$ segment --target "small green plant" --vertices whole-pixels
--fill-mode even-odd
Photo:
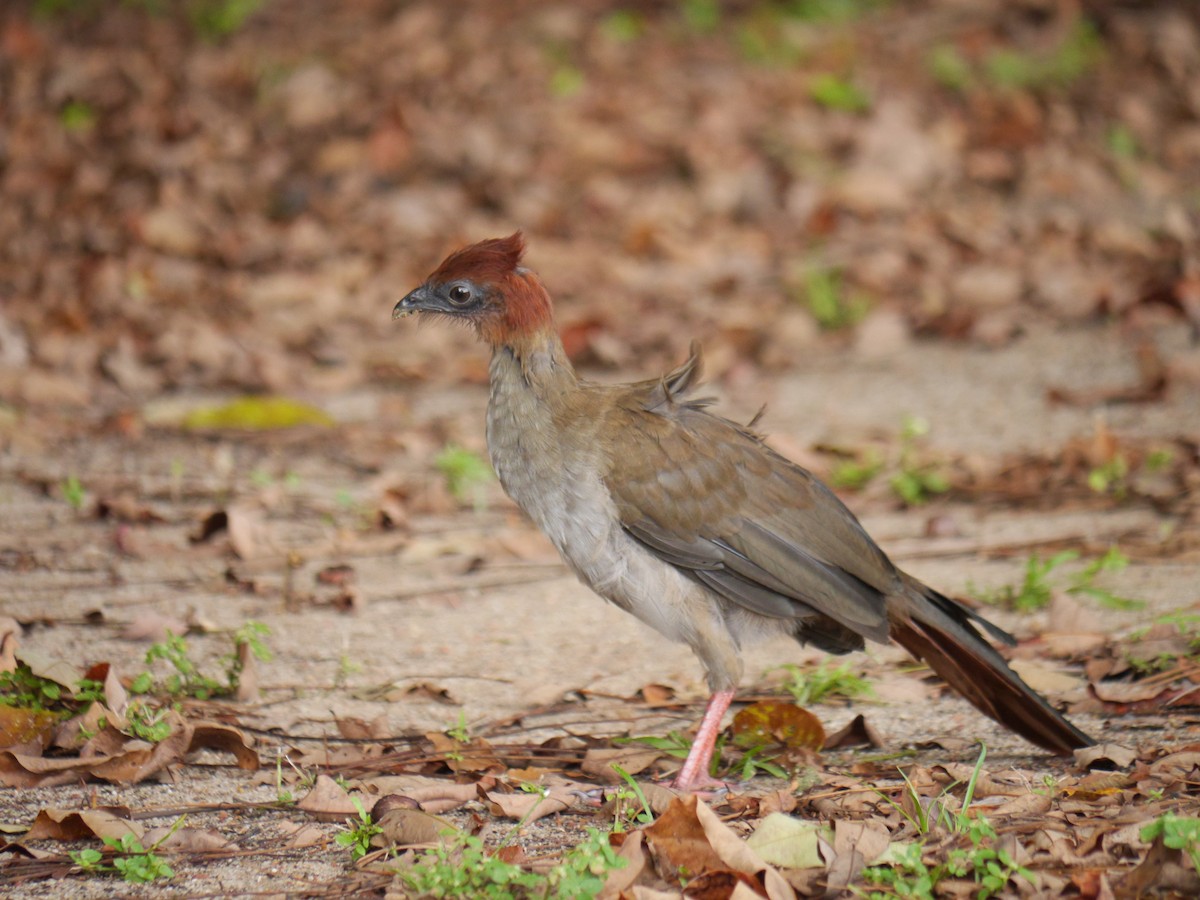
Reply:
[[[1175,612],[1158,617],[1154,620],[1156,625],[1170,625],[1176,628],[1179,635],[1187,640],[1188,649],[1184,655],[1165,651],[1150,659],[1136,654],[1136,649],[1150,628],[1144,628],[1132,633],[1129,639],[1131,649],[1125,652],[1125,658],[1135,671],[1146,674],[1174,669],[1185,662],[1195,663],[1200,656],[1200,614],[1185,612]]]
[[[944,876],[937,867],[931,870],[923,861],[923,846],[918,843],[894,845],[890,850],[887,864],[879,864],[865,868],[862,874],[867,883],[885,888],[887,892],[869,891],[862,894],[869,900],[890,900],[895,897],[919,898],[923,900],[933,900],[936,884]]]
[[[282,770],[282,766],[284,757],[284,753],[279,753],[276,758],[276,772],[275,776],[276,786],[276,802],[282,806],[289,806],[295,803],[296,797],[285,785]]]
[[[1133,160],[1139,156],[1140,150],[1137,139],[1132,130],[1124,124],[1115,124],[1108,129],[1105,140],[1109,153],[1118,160]]]
[[[926,59],[927,68],[936,81],[945,87],[961,92],[967,90],[975,80],[971,65],[953,44],[941,44],[931,50]]]
[[[21,709],[48,712],[69,716],[83,712],[95,701],[104,699],[103,684],[90,679],[79,679],[73,690],[58,682],[35,674],[27,663],[19,662],[14,670],[0,673],[0,705]]]
[[[781,4],[782,11],[788,17],[807,22],[851,22],[888,5],[891,0],[785,0]]]
[[[245,623],[234,632],[234,651],[221,659],[225,669],[228,692],[235,692],[240,685],[245,666],[240,650],[243,646],[247,647],[252,656],[259,661],[268,661],[272,659],[272,654],[264,639],[270,632],[269,627],[261,622],[250,620]]]
[[[788,679],[783,688],[791,694],[797,706],[806,707],[836,696],[852,699],[869,695],[873,692],[868,681],[855,673],[849,663],[826,663],[806,669],[789,663],[777,668],[788,673]]]
[[[188,18],[196,33],[209,42],[215,42],[240,30],[246,22],[263,4],[264,0],[188,0]]]
[[[982,602],[1003,606],[1018,612],[1031,612],[1047,606],[1055,590],[1049,576],[1062,565],[1079,559],[1078,550],[1063,550],[1044,560],[1036,552],[1027,559],[1021,584],[986,592],[972,591]],[[1128,558],[1114,545],[1101,556],[1088,563],[1079,571],[1068,578],[1064,591],[1069,594],[1080,594],[1090,597],[1105,607],[1126,610],[1136,610],[1145,606],[1143,601],[1119,596],[1095,583],[1096,578],[1104,573],[1122,571],[1128,564]]]
[[[999,836],[986,818],[981,816],[970,819],[966,827],[966,833],[971,843],[970,849],[956,848],[950,852],[945,869],[955,877],[971,877],[980,888],[976,896],[980,900],[994,896],[1002,891],[1012,879],[1018,876],[1033,884],[1033,875],[1029,870],[1017,864],[1007,850],[992,846]]]
[[[1147,473],[1154,474],[1167,470],[1174,460],[1175,456],[1174,452],[1168,448],[1157,448],[1148,453],[1142,466]]]
[[[1139,834],[1143,841],[1152,841],[1160,839],[1166,847],[1183,851],[1189,858],[1195,870],[1200,873],[1200,818],[1184,818],[1171,813],[1166,813],[1144,827]]]
[[[1129,466],[1128,462],[1123,454],[1117,453],[1111,459],[1089,471],[1087,482],[1090,489],[1097,493],[1110,495],[1119,500],[1124,499],[1128,492],[1128,484]]]
[[[780,779],[785,779],[789,777],[788,771],[775,760],[776,752],[764,745],[747,749],[742,756],[731,768],[737,772],[741,781],[748,781],[761,774]]]
[[[624,9],[612,12],[601,22],[601,30],[609,39],[619,43],[630,43],[642,36],[646,28],[646,23],[644,17],[636,11]]]
[[[463,744],[470,743],[471,738],[464,710],[460,709],[456,724],[445,729],[444,733],[453,739]]]
[[[1104,56],[1104,45],[1094,25],[1086,19],[1080,18],[1054,49],[1043,53],[1032,53],[1008,48],[993,50],[983,61],[984,72],[991,83],[1000,88],[1035,90],[1068,87],[1088,73]]]
[[[1108,590],[1095,584],[1095,579],[1102,574],[1120,572],[1128,566],[1129,558],[1115,546],[1111,546],[1102,556],[1086,564],[1082,571],[1072,577],[1068,593],[1086,595],[1109,608],[1125,610],[1137,610],[1146,606],[1143,601],[1119,596]]]
[[[568,898],[594,898],[601,892],[610,871],[623,868],[627,862],[617,855],[606,834],[589,827],[586,839],[566,854],[560,863],[552,868],[546,875],[547,891],[541,896]]]
[[[63,497],[70,506],[77,511],[82,509],[86,500],[86,492],[78,478],[74,475],[69,475],[64,481],[61,487],[61,492]]]
[[[168,632],[166,640],[152,644],[145,655],[145,664],[151,665],[160,660],[166,662],[174,671],[157,685],[161,690],[173,697],[193,697],[203,701],[221,693],[223,686],[219,681],[201,672],[198,666],[190,657],[186,640],[181,636]],[[150,672],[144,672],[135,678],[132,687],[134,693],[149,693],[156,685]]]
[[[720,24],[721,16],[721,8],[719,0],[681,0],[681,11],[684,21],[689,28],[699,33],[705,34],[714,32]]]
[[[899,470],[888,479],[892,490],[906,505],[913,506],[927,502],[932,494],[943,493],[949,489],[949,481],[935,465],[919,463],[917,445],[928,433],[930,428],[926,420],[912,416],[904,416],[900,433]]]
[[[1104,57],[1104,46],[1098,31],[1088,20],[1080,18],[1057,45],[1045,51],[1031,52],[1008,47],[994,49],[979,61],[968,60],[955,45],[947,43],[934,46],[926,56],[926,67],[936,81],[951,90],[963,92],[985,85],[1004,90],[1022,89],[1036,91],[1068,87],[1080,80]],[[1110,142],[1110,150],[1117,156],[1122,148]]]
[[[909,812],[885,795],[880,794],[907,818],[921,835],[926,836],[940,830],[963,836],[971,843],[969,848],[959,847],[949,850],[945,862],[931,866],[924,861],[924,846],[919,843],[895,846],[886,863],[865,868],[862,875],[867,882],[887,888],[887,893],[869,893],[865,895],[873,900],[881,900],[895,896],[934,899],[936,885],[946,877],[972,878],[979,888],[976,898],[989,898],[1000,892],[1012,878],[1019,876],[1033,884],[1032,873],[1017,864],[1006,850],[992,847],[998,836],[994,828],[984,816],[971,814],[969,810],[986,756],[985,745],[981,750],[966,787],[959,813],[951,813],[945,801],[955,784],[948,785],[930,804],[923,803],[918,791],[905,774],[901,772],[913,812]]]
[[[334,838],[337,845],[350,848],[352,859],[356,861],[370,852],[372,837],[383,833],[381,827],[372,821],[371,815],[365,809],[360,799],[356,796],[351,796],[351,800],[357,811],[357,819],[349,819],[347,825],[347,830],[337,833]]]
[[[87,874],[120,874],[127,883],[144,884],[173,878],[175,873],[168,863],[154,852],[160,846],[180,828],[185,818],[180,816],[166,834],[148,848],[143,846],[140,839],[131,831],[118,838],[106,837],[102,839],[111,852],[111,862],[105,862],[105,853],[92,848],[70,852],[71,860]]]
[[[863,319],[869,309],[869,301],[860,295],[847,293],[843,288],[841,274],[836,270],[818,267],[810,270],[805,279],[803,295],[809,310],[820,326],[826,330],[839,330],[854,325]]]
[[[72,100],[63,106],[59,114],[59,119],[64,129],[70,132],[81,132],[89,130],[95,125],[97,117],[95,111],[88,103],[78,100]]]
[[[140,698],[133,698],[126,709],[127,732],[132,736],[153,743],[157,743],[167,738],[171,733],[171,725],[166,719],[168,709],[153,705]]]
[[[1032,554],[1026,562],[1022,581],[1018,586],[1007,585],[995,591],[977,595],[985,602],[1005,607],[1018,612],[1029,612],[1044,608],[1048,605],[1053,593],[1053,587],[1048,578],[1049,574],[1060,565],[1078,559],[1079,553],[1073,550],[1060,551],[1045,561],[1036,553]]]
[[[491,466],[484,459],[474,452],[455,444],[447,444],[434,460],[435,466],[444,476],[448,490],[460,502],[471,501],[477,509],[484,508],[483,488],[492,478]]]
[[[814,78],[809,87],[809,96],[822,107],[834,110],[855,113],[865,112],[870,109],[871,103],[869,96],[852,82],[831,73],[823,73]]]
[[[173,671],[159,682],[150,671],[144,671],[134,678],[130,688],[134,694],[163,693],[175,698],[189,697],[204,700],[236,693],[245,665],[239,649],[246,645],[254,657],[261,660],[271,659],[271,653],[263,639],[270,631],[264,623],[249,621],[235,631],[233,638],[234,650],[222,656],[219,661],[225,671],[223,681],[203,672],[190,656],[186,640],[181,636],[168,632],[166,641],[152,643],[145,656],[145,663],[152,666],[157,661],[164,661]]]
[[[861,490],[883,471],[884,463],[882,455],[872,449],[853,458],[844,459],[837,464],[831,473],[830,480],[834,486],[851,490]]]
[[[640,736],[624,738],[616,738],[613,742],[619,744],[630,743],[641,744],[656,749],[665,754],[674,758],[685,759],[691,747],[691,741],[679,731],[671,731],[665,736]],[[720,755],[715,753],[714,760]]]
[[[624,831],[628,827],[640,827],[652,824],[655,818],[652,810],[641,787],[632,776],[620,766],[614,763],[610,766],[626,784],[613,794],[614,806],[614,831]],[[637,806],[632,805],[633,800],[637,800]]]
[[[609,871],[624,867],[625,861],[618,856],[603,833],[589,828],[587,838],[574,848],[557,864],[544,874],[531,872],[490,854],[478,837],[459,834],[448,844],[426,851],[415,866],[399,875],[415,894],[436,898],[489,898],[493,900],[529,900],[552,897],[588,899],[596,897],[603,886]]]

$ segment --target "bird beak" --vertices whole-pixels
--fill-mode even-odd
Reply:
[[[393,320],[405,318],[421,310],[429,308],[430,295],[426,287],[422,285],[409,293],[395,305],[392,315]]]

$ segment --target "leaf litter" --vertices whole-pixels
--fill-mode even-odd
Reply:
[[[0,626],[0,673],[27,670],[43,693],[36,705],[0,705],[0,770],[26,815],[12,815],[1,878],[17,889],[80,871],[60,845],[132,834],[203,878],[217,862],[311,847],[335,861],[301,889],[385,891],[394,878],[355,871],[329,848],[364,806],[383,830],[370,845],[440,843],[444,823],[532,870],[564,854],[589,822],[609,831],[625,866],[607,875],[603,896],[680,896],[683,871],[689,896],[805,896],[903,888],[861,880],[867,867],[970,897],[998,878],[998,892],[1113,896],[1198,891],[1187,821],[1197,815],[1195,592],[1181,594],[1172,619],[1115,629],[1075,596],[1053,589],[1042,636],[1016,649],[1024,673],[1074,713],[1101,717],[1105,743],[1065,764],[1014,756],[976,768],[977,749],[943,719],[898,754],[887,720],[938,703],[938,687],[880,661],[863,664],[877,698],[793,706],[771,681],[755,687],[758,729],[732,726],[723,761],[736,774],[755,752],[779,761],[784,777],[757,776],[705,805],[660,789],[687,737],[636,740],[689,722],[696,709],[682,683],[630,694],[595,689],[587,677],[458,736],[418,727],[396,734],[378,704],[456,706],[460,672],[378,673],[388,691],[371,697],[352,670],[383,668],[335,646],[336,622],[391,613],[390,599],[463,605],[485,591],[562,579],[549,548],[474,469],[479,411],[448,390],[422,402],[416,383],[482,384],[485,366],[454,333],[398,342],[377,314],[448,242],[523,223],[556,290],[573,359],[608,374],[661,369],[691,332],[705,337],[712,376],[735,390],[827,347],[875,366],[932,336],[1002,348],[1034,329],[1111,315],[1128,330],[1132,367],[1097,386],[1050,378],[1046,401],[1101,413],[1135,405],[1152,413],[1200,384],[1196,354],[1176,338],[1196,326],[1195,219],[1181,200],[1199,164],[1187,91],[1197,69],[1197,29],[1178,8],[1089,4],[1109,49],[1099,53],[1074,11],[986,10],[969,26],[935,2],[917,11],[874,10],[852,26],[741,21],[738,42],[703,26],[704,4],[602,17],[590,10],[451,11],[363,2],[298,31],[282,4],[262,3],[244,31],[202,41],[182,19],[134,10],[10,16],[2,27],[6,116],[4,308],[0,313],[0,433],[13,500],[0,559],[19,623]],[[1107,550],[1112,529],[1132,559],[1181,566],[1198,559],[1195,434],[1147,435],[1098,415],[1091,432],[1034,452],[898,457],[892,434],[825,454],[790,440],[823,476],[847,458],[940,467],[952,503],[1080,510],[1095,521],[1076,532],[997,543],[957,526],[918,537],[927,558]],[[213,615],[228,628],[246,622],[245,607],[306,623],[287,675],[259,673],[248,643],[238,645],[239,684],[220,700],[181,697],[133,736],[130,641],[161,644]],[[168,807],[161,792],[219,775],[221,797],[257,792],[218,811],[202,796]],[[615,766],[641,778],[655,824],[640,823]],[[328,717],[304,718],[286,702],[322,682]],[[404,583],[385,599],[374,589],[380,557],[403,568]],[[491,118],[467,100],[506,82],[505,117]],[[897,504],[885,477],[861,489],[867,508]],[[884,86],[921,79],[927,49],[937,61],[909,102]],[[1153,513],[1134,526],[1108,524],[1129,507]],[[451,637],[423,634],[404,650],[435,649]],[[47,640],[70,648],[41,656],[19,645]],[[373,381],[398,390],[362,401]],[[98,683],[85,709],[78,678]],[[320,679],[303,661],[324,655]],[[50,242],[47,218],[68,229]]]

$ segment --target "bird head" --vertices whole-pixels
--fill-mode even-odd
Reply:
[[[484,240],[455,251],[419,286],[397,303],[393,310],[394,320],[416,313],[430,314],[472,326],[480,339],[494,346],[512,344],[552,328],[552,308],[548,293],[535,273],[520,265],[525,247],[523,235],[518,231],[507,237]]]

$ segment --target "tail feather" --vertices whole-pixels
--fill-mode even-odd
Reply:
[[[898,598],[889,598],[890,635],[910,653],[929,664],[936,673],[984,714],[1035,744],[1055,754],[1069,756],[1074,749],[1092,745],[1095,741],[1073,725],[1021,679],[1000,655],[979,633],[970,620],[979,616],[912,579],[912,593]]]

